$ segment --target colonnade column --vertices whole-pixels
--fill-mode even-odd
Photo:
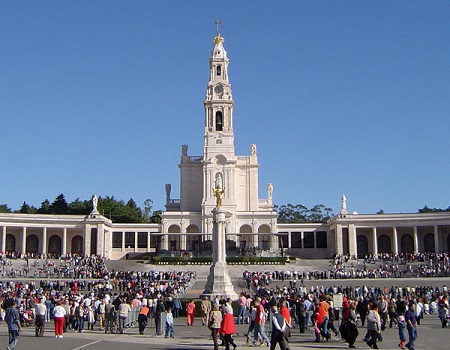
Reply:
[[[413,227],[414,232],[413,236],[414,248],[414,253],[417,254],[419,250],[418,243],[418,227],[416,226]]]
[[[151,233],[149,232],[147,232],[147,251],[151,250],[150,249],[151,243]]]
[[[42,240],[42,252],[43,254],[47,254],[47,227],[43,227]]]
[[[7,232],[6,230],[6,226],[3,226],[2,235],[2,241],[1,250],[4,254],[6,251],[6,236]]]
[[[348,225],[348,234],[349,248],[349,252],[350,256],[357,256],[357,245],[356,232],[355,225],[352,223]]]
[[[393,227],[393,233],[392,231],[393,241],[393,252],[394,254],[398,254],[398,241],[397,228],[395,227]]]
[[[134,243],[135,248],[135,252],[137,251],[138,247],[138,238],[139,232],[135,232]]]
[[[182,220],[181,223],[181,228],[180,232],[181,232],[179,237],[180,239],[180,250],[182,251],[187,250],[187,242],[186,225],[185,220]],[[192,247],[190,247],[190,250],[192,250]]]
[[[23,227],[22,236],[22,241],[21,252],[24,254],[26,251],[26,239],[27,227]]]
[[[124,231],[122,231],[122,252],[124,252],[126,247],[125,246],[125,236],[126,236]]]
[[[66,255],[67,253],[67,228],[63,228],[62,245],[62,255]]]
[[[335,253],[338,255],[343,255],[343,249],[342,230],[342,226],[340,225],[336,225],[335,242]]]
[[[373,227],[372,230],[373,247],[373,254],[376,255],[378,254],[377,235],[377,228],[375,227]]]
[[[434,225],[434,236],[435,252],[438,253],[439,251],[439,236],[438,225]]]

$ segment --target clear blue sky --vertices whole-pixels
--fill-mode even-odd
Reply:
[[[179,163],[182,143],[189,144],[189,155],[202,155],[204,116],[203,102],[209,71],[208,63],[215,33],[214,20],[220,19],[230,62],[229,70],[235,103],[234,126],[237,155],[248,155],[250,143],[257,143],[260,166],[260,198],[266,198],[266,183],[274,183],[274,202],[280,205],[290,203],[311,206],[320,203],[339,211],[341,194],[346,193],[348,209],[359,213],[392,212],[415,212],[426,204],[431,207],[445,208],[450,205],[450,38],[450,1],[56,1],[0,1],[0,137],[2,145],[0,156],[0,202],[18,210],[23,201],[38,207],[46,197],[51,201],[62,192],[70,202],[76,198],[87,199],[94,194],[128,200],[131,196],[141,207],[146,197],[154,200],[154,209],[164,209],[165,183],[172,183],[173,198],[179,197]]]

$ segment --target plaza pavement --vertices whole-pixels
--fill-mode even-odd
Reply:
[[[98,331],[88,331],[80,333],[69,332],[64,334],[64,339],[56,339],[53,334],[53,324],[47,324],[47,329],[44,337],[40,338],[34,337],[34,327],[25,328],[19,340],[16,350],[79,350],[83,349],[88,350],[148,350],[152,349],[159,350],[182,350],[186,349],[197,350],[213,349],[212,341],[209,337],[209,331],[206,327],[202,327],[200,319],[196,318],[195,325],[191,327],[186,326],[184,317],[175,319],[175,338],[173,339],[155,336],[154,324],[150,324],[143,335],[139,335],[137,328],[131,329],[121,335],[111,335]],[[418,338],[416,342],[416,349],[428,349],[439,350],[449,349],[450,329],[442,329],[436,315],[426,315],[422,323],[418,328]],[[308,331],[301,335],[297,329],[293,329],[290,344],[290,349],[342,349],[349,348],[347,344],[334,337],[328,342],[314,343],[314,333]],[[383,342],[379,343],[380,349],[398,349],[398,332],[396,328],[383,331]],[[238,335],[234,337],[239,349],[252,349],[245,346],[245,333],[248,325],[237,325]],[[0,348],[6,348],[8,339],[6,326],[3,322],[0,328]],[[365,328],[360,328],[356,347],[362,349],[368,349],[367,345],[361,340],[365,333]]]

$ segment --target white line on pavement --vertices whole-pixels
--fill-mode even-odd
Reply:
[[[90,343],[84,345],[73,349],[71,350],[78,350],[92,345],[98,343],[102,341],[103,340],[97,340],[97,341]]]

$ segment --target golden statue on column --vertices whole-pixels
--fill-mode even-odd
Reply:
[[[216,186],[217,187],[213,188],[213,192],[216,198],[216,208],[221,208],[222,206],[222,201],[224,194],[225,190],[222,187],[222,178],[220,174],[219,174],[216,180]]]

